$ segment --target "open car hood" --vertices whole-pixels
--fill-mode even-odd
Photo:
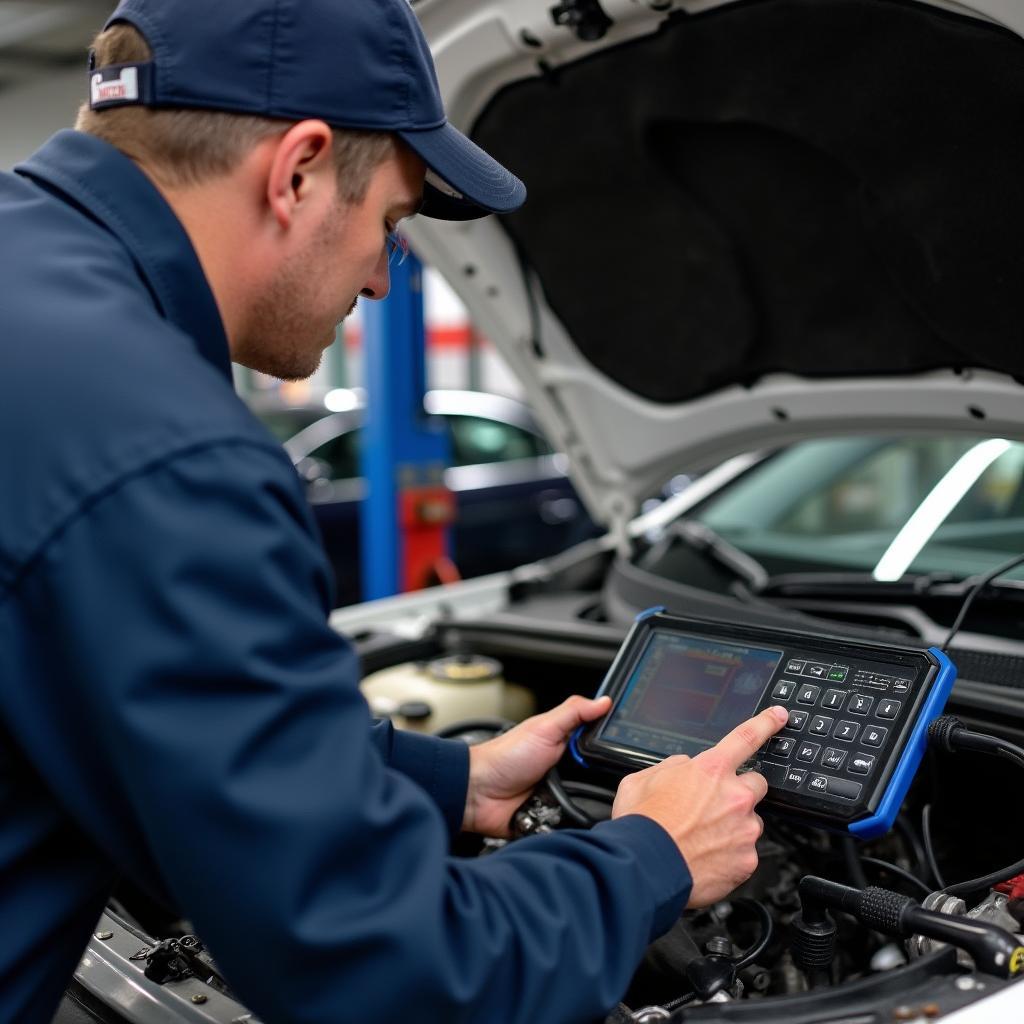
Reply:
[[[1024,438],[1024,93],[1024,3],[1014,0],[421,0],[413,5],[431,42],[450,118],[526,181],[530,198],[514,216],[455,224],[416,219],[408,231],[416,249],[446,276],[521,380],[552,442],[569,454],[575,483],[594,517],[618,530],[673,473],[703,470],[734,453],[832,433],[967,431]]]

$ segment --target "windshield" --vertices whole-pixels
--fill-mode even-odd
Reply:
[[[838,438],[794,444],[761,464],[701,505],[693,516],[755,559],[770,573],[829,571],[862,571],[879,580],[895,580],[906,574],[947,573],[961,579],[990,569],[1013,554],[1024,553],[1024,444],[999,438],[960,437]],[[1024,569],[1007,573],[1008,578],[1024,578]]]
[[[259,409],[254,410],[257,416],[271,432],[279,442],[285,443],[302,430],[327,415],[326,409],[320,408],[312,409],[300,407],[281,407],[283,408]]]

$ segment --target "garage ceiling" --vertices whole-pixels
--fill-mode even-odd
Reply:
[[[90,41],[115,5],[113,0],[0,0],[0,96],[7,89],[44,78],[51,71],[79,67],[85,69],[86,54]]]

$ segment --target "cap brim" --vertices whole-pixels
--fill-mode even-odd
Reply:
[[[422,158],[433,175],[428,175],[420,215],[445,220],[470,220],[493,213],[502,214],[512,212],[523,204],[526,198],[526,187],[518,178],[450,124],[446,123],[435,129],[398,131],[398,135]]]

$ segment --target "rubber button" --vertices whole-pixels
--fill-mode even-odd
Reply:
[[[858,798],[863,788],[861,784],[847,780],[813,773],[809,778],[807,790],[822,795],[830,795],[853,801]]]
[[[882,727],[867,726],[862,737],[862,741],[866,746],[879,747],[884,743],[888,730]]]
[[[825,716],[815,716],[812,720],[809,728],[809,732],[814,735],[827,736],[834,722],[833,718]]]
[[[873,697],[860,694],[853,694],[847,708],[848,712],[859,715],[867,715],[870,711],[874,701]]]
[[[792,710],[789,714],[788,724],[783,729],[797,732],[802,731],[807,721],[809,713],[805,711],[796,710]]]
[[[833,770],[839,770],[846,758],[846,751],[841,750],[834,748],[826,748],[820,762],[823,767]]]
[[[853,801],[859,797],[862,790],[862,784],[841,778],[829,778],[828,783],[828,794]]]
[[[815,774],[810,776],[808,783],[808,790],[815,793],[822,794],[827,793],[829,780],[827,776]]]
[[[812,764],[821,748],[820,744],[810,743],[799,744],[796,756],[796,760]]]
[[[772,698],[779,700],[790,700],[796,687],[796,683],[790,680],[780,680],[772,692]]]
[[[851,742],[855,740],[860,730],[860,726],[857,722],[841,721],[836,727],[833,736],[836,739],[847,742]]]
[[[876,712],[877,716],[884,719],[894,719],[897,715],[902,705],[902,701],[886,699],[879,702],[878,708]]]

